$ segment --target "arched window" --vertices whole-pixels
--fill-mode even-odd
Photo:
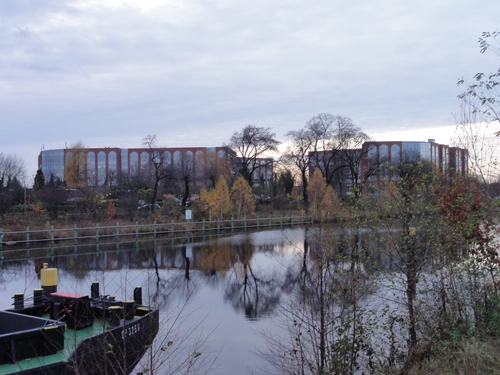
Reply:
[[[128,157],[128,150],[126,149],[121,149],[121,168],[122,174],[124,177],[128,176],[128,168],[129,164]]]
[[[169,151],[165,151],[163,154],[163,159],[165,164],[168,165],[172,164],[171,153]]]
[[[195,157],[195,173],[197,177],[198,178],[199,178],[203,175],[204,169],[204,155],[203,151],[200,150],[196,152]]]
[[[395,165],[400,163],[400,161],[401,155],[400,157],[401,150],[399,145],[395,144],[391,146],[391,161],[390,159],[391,164]]]
[[[388,147],[386,144],[382,144],[379,148],[379,152],[380,162],[387,162],[388,160],[389,155],[388,151],[389,151]]]
[[[377,149],[375,145],[370,145],[368,148],[368,158],[371,159],[375,158],[376,157]]]
[[[95,166],[95,154],[92,150],[87,153],[87,173],[88,185],[90,186],[94,186],[96,177],[95,174],[96,171]]]
[[[149,152],[145,151],[141,152],[141,158],[140,162],[141,164],[141,168],[144,169],[149,168],[150,159],[149,158]]]
[[[186,151],[184,155],[184,157],[185,167],[186,167],[191,171],[195,170],[194,169],[194,163],[193,152],[191,151]]]
[[[117,176],[117,155],[115,151],[110,151],[108,155],[108,183],[111,185],[115,185]]]
[[[182,159],[182,155],[180,151],[175,151],[174,154],[174,162],[175,164],[179,164],[180,163]]]
[[[101,187],[106,181],[106,155],[104,151],[100,151],[97,156],[98,158],[98,166],[97,164],[98,172],[98,183]]]
[[[115,171],[116,173],[117,167],[117,155],[115,151],[111,151],[108,155],[108,167],[110,171]]]
[[[131,176],[137,176],[139,167],[138,160],[138,153],[134,151],[130,155],[130,172]]]

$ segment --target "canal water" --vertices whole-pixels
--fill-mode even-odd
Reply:
[[[161,312],[160,324],[161,328],[156,340],[152,362],[163,369],[157,373],[183,373],[174,366],[192,366],[198,373],[221,374],[261,373],[266,366],[262,354],[267,352],[265,337],[273,336],[279,317],[277,312],[287,281],[286,277],[291,265],[303,259],[306,228],[294,228],[240,234],[224,237],[174,241],[170,239],[124,244],[107,250],[103,245],[78,249],[66,248],[47,249],[47,255],[41,256],[39,250],[35,258],[20,260],[1,259],[0,284],[0,309],[11,308],[13,293],[32,294],[32,290],[39,287],[39,272],[45,262],[58,269],[58,291],[90,294],[90,283],[99,280],[102,294],[113,294],[119,299],[131,299],[134,287],[143,286],[143,301],[159,308]],[[151,365],[146,357],[137,372]]]

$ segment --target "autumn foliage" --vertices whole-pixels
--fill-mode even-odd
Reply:
[[[246,216],[252,213],[255,209],[256,202],[255,197],[250,186],[246,180],[242,177],[238,176],[235,181],[231,189],[230,194],[231,200],[236,212],[235,213],[238,219],[242,216]]]
[[[487,206],[487,198],[483,195],[477,182],[463,179],[454,181],[454,184],[436,190],[439,200],[439,206],[447,224],[462,238],[468,243],[472,245],[471,250],[474,253],[479,253],[496,261],[498,257],[495,250],[490,245],[495,235],[493,221],[489,210]]]
[[[212,219],[212,214],[221,219],[227,214],[231,211],[232,207],[228,186],[224,178],[221,177],[217,183],[215,188],[209,191],[204,188],[200,191],[200,200],[204,206],[209,212],[210,220]]]
[[[341,204],[340,200],[332,187],[328,185],[320,170],[316,169],[314,172],[307,189],[309,200],[309,212],[322,218],[323,219],[330,218],[336,214],[337,214],[340,208]]]

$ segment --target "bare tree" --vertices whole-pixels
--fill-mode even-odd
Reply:
[[[183,197],[181,202],[182,206],[186,206],[191,194],[191,183],[192,183],[195,170],[194,163],[194,157],[191,151],[185,151],[187,152],[180,153],[180,155],[174,162],[174,175],[177,181],[180,182]]]
[[[283,156],[284,161],[291,163],[297,168],[300,173],[302,184],[302,192],[304,203],[308,205],[308,196],[307,192],[308,182],[308,172],[310,161],[311,153],[314,143],[312,133],[306,129],[301,129],[297,131],[291,131],[286,134],[286,137],[292,141],[292,145],[288,146]]]
[[[0,153],[0,187],[6,187],[8,183],[16,179],[22,181],[25,175],[25,168],[23,159],[19,156],[14,154],[5,155],[2,153]]]
[[[152,174],[153,180],[153,195],[151,203],[151,212],[154,213],[155,211],[157,194],[160,181],[168,177],[169,175],[169,170],[161,152],[158,149],[158,141],[156,135],[147,135],[142,141],[143,146],[149,148],[150,165],[149,166]]]
[[[434,192],[434,184],[436,176],[431,163],[421,160],[419,153],[406,153],[399,164],[392,166],[394,179],[390,178],[381,179],[380,183],[383,187],[382,194],[385,198],[379,201],[378,209],[381,215],[387,217],[393,217],[392,220],[381,221],[380,235],[385,238],[384,243],[390,256],[400,272],[400,286],[406,297],[405,305],[408,321],[408,345],[409,353],[418,341],[416,298],[417,294],[417,285],[425,268],[428,264],[435,249],[439,248],[440,222],[440,217],[436,207]]]
[[[489,123],[494,123],[497,127],[500,123],[500,93],[499,89],[500,79],[500,67],[496,72],[486,73],[477,73],[473,78],[473,83],[467,83],[463,78],[458,81],[458,85],[466,85],[466,90],[457,97],[466,102],[471,108],[472,112],[478,116],[480,120]],[[497,30],[493,32],[483,32],[482,36],[479,40],[480,52],[483,53],[489,50],[500,56],[500,41],[496,39],[500,35],[500,31]],[[496,131],[495,135],[500,136],[500,131]]]
[[[5,155],[0,152],[0,212],[3,216],[8,209],[15,203],[16,198],[21,188],[20,181],[24,180],[25,173],[24,162],[18,155]]]
[[[220,177],[223,177],[226,181],[230,182],[232,179],[231,172],[232,166],[228,156],[220,157],[215,150],[209,150],[198,157],[196,157],[197,181],[199,177],[198,174],[198,170],[200,171],[204,179],[205,187],[210,188],[215,188],[217,182]]]
[[[500,138],[494,136],[494,132],[490,123],[482,121],[475,109],[476,107],[477,98],[466,97],[462,101],[459,112],[455,114],[455,120],[457,127],[456,136],[453,141],[457,146],[467,149],[468,153],[468,161],[469,173],[479,179],[484,187],[489,186],[490,183],[499,179],[500,174],[498,153],[500,146]]]
[[[347,117],[335,116],[328,113],[322,113],[309,120],[303,129],[288,132],[287,136],[292,142],[285,152],[284,159],[292,164],[300,171],[302,182],[303,197],[306,204],[308,203],[307,189],[309,168],[318,168],[330,186],[331,185],[340,193],[348,189],[353,190],[357,196],[361,191],[360,166],[366,152],[362,148],[363,143],[371,139]],[[347,184],[351,186],[343,186]]]
[[[271,369],[263,369],[258,373],[283,374],[351,374],[361,372],[361,365],[370,361],[369,338],[373,329],[364,321],[366,313],[360,305],[361,298],[369,292],[358,260],[361,256],[361,251],[356,245],[357,237],[341,229],[324,232],[318,228],[307,234],[304,244],[304,254],[297,258],[297,262],[289,267],[282,288],[284,292],[279,308],[280,321],[279,325],[282,330],[271,334],[263,333],[267,346],[263,356],[271,366]]]
[[[46,187],[38,192],[43,203],[48,212],[51,219],[57,219],[60,210],[66,201],[68,197],[68,191],[64,186],[62,181],[51,173],[49,181],[46,183]]]
[[[276,138],[276,134],[271,132],[271,128],[259,127],[252,125],[246,125],[241,132],[235,132],[229,140],[229,146],[237,153],[236,172],[243,176],[247,181],[250,186],[253,186],[255,174],[259,169],[268,167],[264,164],[260,163],[259,159],[265,156],[268,152],[277,151],[277,148],[280,143]]]
[[[342,169],[350,167],[347,163],[351,160],[344,158],[342,151],[350,149],[360,148],[363,143],[369,140],[369,137],[361,131],[359,127],[355,126],[350,118],[339,116],[334,116],[327,113],[323,113],[314,117],[306,124],[306,128],[312,138],[312,149],[311,160],[314,168],[319,168],[328,183],[338,190],[338,186],[334,186],[341,180],[339,173]]]
[[[76,143],[72,144],[67,153],[64,168],[64,178],[68,188],[84,188],[89,186],[87,185],[95,185],[95,176],[88,176],[87,169],[87,157],[85,149],[85,146],[82,141],[77,141]]]
[[[500,79],[500,68],[495,72],[487,73],[478,73],[474,75],[472,84],[463,78],[458,81],[458,85],[463,85],[466,89],[458,97],[461,101],[460,109],[455,116],[455,121],[457,125],[457,137],[455,141],[460,147],[468,148],[469,156],[469,169],[482,183],[486,187],[492,182],[498,180],[498,161],[497,153],[500,142],[492,136],[500,136],[498,128],[500,124],[500,93],[499,89]],[[492,32],[483,32],[479,41],[480,53],[484,53],[489,50],[500,56],[500,42],[497,38],[500,34],[499,30]],[[496,126],[496,131],[491,128]]]

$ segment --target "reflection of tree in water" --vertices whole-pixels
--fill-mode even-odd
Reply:
[[[204,273],[206,280],[209,284],[215,285],[220,282],[220,278],[225,276],[227,272],[231,267],[233,263],[233,245],[229,242],[214,242],[202,247],[201,252],[201,261],[200,268]]]
[[[255,251],[255,247],[248,237],[242,242],[233,246],[234,255],[233,253],[234,261],[233,272],[228,278],[224,298],[230,302],[235,310],[240,310],[244,311],[246,317],[250,319],[257,319],[273,312],[279,301],[281,291],[279,283],[276,275],[261,275],[257,277],[251,265],[251,261]]]
[[[162,250],[165,256],[170,259],[175,259],[174,262],[178,262],[181,267],[177,269],[173,267],[166,272],[160,273],[160,265],[158,262],[158,251],[156,247],[149,249],[148,254],[153,272],[151,280],[156,286],[156,290],[153,296],[153,300],[158,307],[165,308],[172,308],[173,301],[185,301],[181,303],[188,304],[191,298],[196,292],[199,281],[196,274],[192,274],[191,269],[193,253],[191,244],[187,244],[179,247],[167,248]]]
[[[366,363],[370,362],[369,338],[371,327],[362,322],[366,313],[360,306],[360,301],[368,292],[363,266],[359,263],[362,254],[357,233],[346,230],[337,229],[328,233],[313,231],[306,232],[303,251],[292,265],[287,269],[282,288],[284,292],[279,308],[280,325],[284,334],[263,335],[268,344],[266,352],[262,354],[278,373],[324,374],[322,373],[351,374],[359,370],[361,362]]]
[[[191,268],[193,261],[192,244],[188,243],[182,246],[161,248],[157,247],[150,248],[147,253],[147,258],[150,263],[147,268],[151,270],[150,275],[150,282],[155,285],[155,291],[152,296],[154,307],[164,312],[160,317],[160,331],[148,353],[143,359],[140,367],[144,369],[141,373],[147,372],[157,374],[200,373],[198,374],[210,373],[216,358],[208,355],[208,339],[211,332],[205,332],[203,326],[204,320],[193,323],[191,317],[194,310],[190,305],[196,292],[199,281],[198,273],[192,273]],[[159,260],[163,256],[169,260],[165,270],[165,264],[160,265]]]

